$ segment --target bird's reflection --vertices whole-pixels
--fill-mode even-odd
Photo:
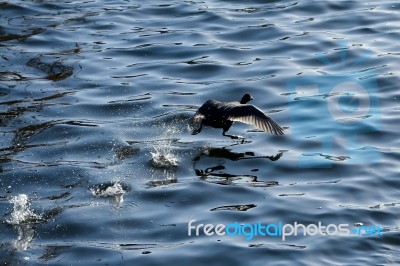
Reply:
[[[225,148],[207,148],[206,150],[202,151],[200,155],[196,156],[193,160],[195,162],[200,161],[201,157],[205,156],[219,158],[224,158],[233,161],[243,160],[248,159],[252,159],[263,158],[268,159],[272,161],[276,161],[280,159],[282,155],[281,151],[275,155],[269,156],[255,156],[254,152],[246,152],[242,153],[232,152],[231,149]]]
[[[230,149],[223,147],[225,148],[208,148],[204,150],[198,155],[193,159],[193,164],[194,170],[197,176],[199,176],[202,180],[206,180],[213,183],[225,185],[234,185],[241,184],[250,186],[263,187],[267,187],[279,185],[277,181],[259,181],[257,175],[244,175],[230,174],[225,171],[226,167],[220,162],[216,165],[201,169],[198,165],[200,161],[204,158],[204,161],[206,158],[219,159],[226,159],[232,161],[236,161],[254,159],[266,159],[272,161],[277,161],[282,157],[282,153],[280,152],[275,155],[267,156],[257,156],[252,152],[234,152]],[[258,169],[253,170],[258,172]]]

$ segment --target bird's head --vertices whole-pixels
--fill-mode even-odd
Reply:
[[[253,98],[249,93],[246,93],[242,98],[240,102],[241,104],[245,104],[249,102],[249,101],[254,99]]]

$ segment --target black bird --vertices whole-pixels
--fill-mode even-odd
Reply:
[[[223,135],[236,139],[239,137],[227,134],[226,133],[235,121],[250,124],[263,131],[271,134],[280,135],[284,135],[283,129],[270,117],[261,110],[253,105],[247,104],[247,103],[254,98],[249,94],[245,94],[242,98],[240,102],[221,102],[214,100],[208,100],[198,109],[193,118],[193,123],[198,126],[192,133],[194,135],[200,133],[203,125],[210,126],[216,128],[223,128]]]

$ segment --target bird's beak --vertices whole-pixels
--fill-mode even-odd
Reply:
[[[254,100],[254,99],[251,95],[250,100]]]

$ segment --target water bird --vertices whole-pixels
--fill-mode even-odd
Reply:
[[[252,125],[261,130],[270,134],[281,135],[285,134],[282,127],[269,116],[255,106],[247,103],[254,99],[250,94],[246,93],[238,103],[237,101],[231,102],[222,102],[214,100],[208,100],[198,109],[192,119],[193,125],[198,128],[193,129],[192,135],[195,135],[201,132],[203,126],[210,126],[216,128],[222,128],[223,130],[222,135],[230,137],[234,139],[240,138],[238,136],[226,134],[232,125],[236,121]]]

